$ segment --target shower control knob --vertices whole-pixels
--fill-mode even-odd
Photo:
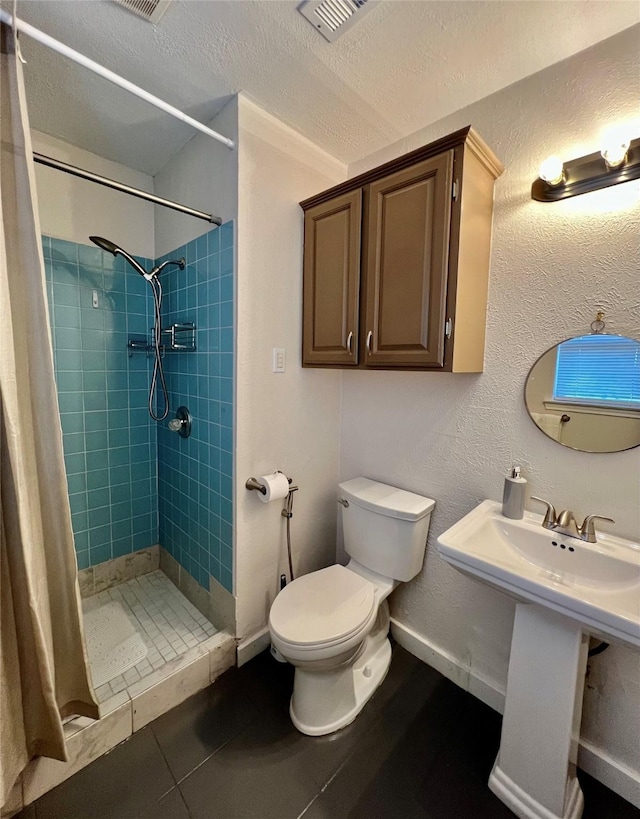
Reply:
[[[168,422],[168,428],[172,431],[177,432],[181,437],[185,438],[189,437],[191,433],[192,420],[188,408],[181,406],[176,412],[176,416]]]

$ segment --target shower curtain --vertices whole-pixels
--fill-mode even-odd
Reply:
[[[89,680],[83,637],[75,555],[63,457],[61,430],[56,395],[39,224],[35,196],[34,171],[22,73],[13,30],[0,24],[0,135],[1,149],[0,176],[0,806],[4,804],[13,785],[31,758],[42,755],[65,761],[66,751],[61,719],[72,714],[99,717]]]

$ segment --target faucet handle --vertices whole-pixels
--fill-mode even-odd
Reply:
[[[598,519],[609,522],[614,523],[616,522],[609,517],[593,514],[586,516],[582,524],[579,528],[580,535],[586,542],[593,543],[597,542],[594,520]]]
[[[539,502],[546,506],[546,510],[542,526],[549,529],[555,527],[557,515],[554,505],[543,499],[535,496],[530,496],[531,500]]]

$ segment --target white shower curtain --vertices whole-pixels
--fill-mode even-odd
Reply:
[[[63,760],[67,757],[61,719],[74,714],[99,717],[89,680],[82,630],[81,610],[54,376],[39,225],[35,196],[34,171],[21,65],[17,57],[13,30],[0,24],[1,161],[0,166],[0,648],[0,807],[31,758],[41,755]]]

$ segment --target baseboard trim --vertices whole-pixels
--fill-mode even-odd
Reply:
[[[267,625],[260,630],[249,637],[240,640],[237,650],[237,657],[238,667],[243,665],[265,649],[269,647],[270,643],[270,633]]]
[[[581,739],[578,751],[578,766],[583,770],[615,792],[640,810],[640,775],[623,764],[607,755],[606,752],[585,740]]]
[[[391,634],[402,647],[421,660],[501,714],[504,710],[505,691],[494,681],[486,677],[479,675],[477,671],[405,625],[391,617]],[[578,753],[579,767],[636,807],[640,808],[640,774],[607,755],[605,751],[581,738]]]
[[[415,656],[438,671],[457,685],[475,696],[490,707],[502,714],[504,710],[504,704],[505,692],[493,681],[480,675],[458,659],[408,627],[391,618],[391,634],[400,645]]]

